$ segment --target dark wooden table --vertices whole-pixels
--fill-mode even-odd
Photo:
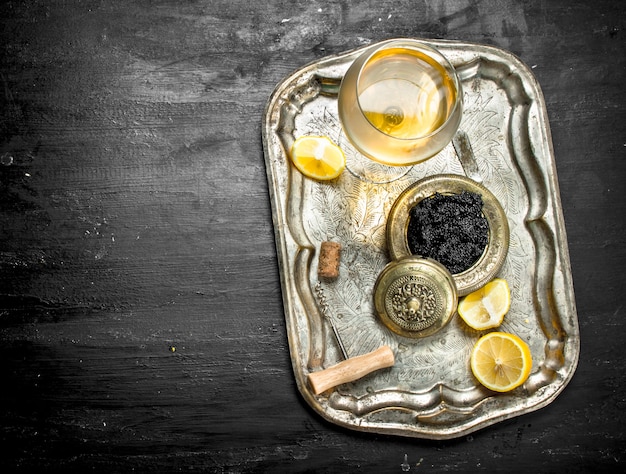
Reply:
[[[405,453],[412,472],[621,472],[626,464],[625,252],[626,104],[626,6],[613,0],[369,1],[175,1],[77,0],[73,1],[6,1],[1,4],[0,75],[0,381],[1,471],[126,472],[401,472]],[[565,391],[548,407],[457,439],[440,442],[353,432],[325,422],[307,406],[296,389],[289,356],[261,135],[264,107],[276,83],[306,63],[371,42],[398,36],[453,39],[494,45],[511,51],[532,67],[544,93],[551,127],[575,286],[582,348],[577,372]]]

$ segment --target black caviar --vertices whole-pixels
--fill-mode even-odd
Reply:
[[[435,259],[445,266],[453,274],[458,274],[470,268],[482,255],[488,243],[488,223],[482,212],[483,202],[480,194],[464,191],[459,194],[445,195],[438,193],[417,203],[409,212],[409,221],[407,233],[408,246],[411,253]]]

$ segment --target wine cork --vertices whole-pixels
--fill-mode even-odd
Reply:
[[[318,266],[318,275],[320,278],[331,279],[336,279],[339,274],[339,268],[341,248],[341,244],[336,242],[326,241],[321,243]]]

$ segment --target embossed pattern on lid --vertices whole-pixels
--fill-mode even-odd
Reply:
[[[432,335],[444,327],[456,310],[457,304],[457,296],[456,287],[452,276],[444,266],[434,260],[417,256],[409,256],[399,260],[391,262],[382,270],[375,284],[374,295],[375,308],[382,322],[390,329],[396,333],[406,337],[417,338]]]

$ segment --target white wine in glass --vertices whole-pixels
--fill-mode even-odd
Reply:
[[[417,41],[408,40],[391,40],[374,46],[358,57],[348,70],[342,81],[338,100],[340,121],[348,138],[359,151],[372,160],[387,165],[404,166],[422,161],[435,155],[449,143],[458,128],[462,113],[462,93],[460,83],[453,67],[442,54],[435,49]]]

